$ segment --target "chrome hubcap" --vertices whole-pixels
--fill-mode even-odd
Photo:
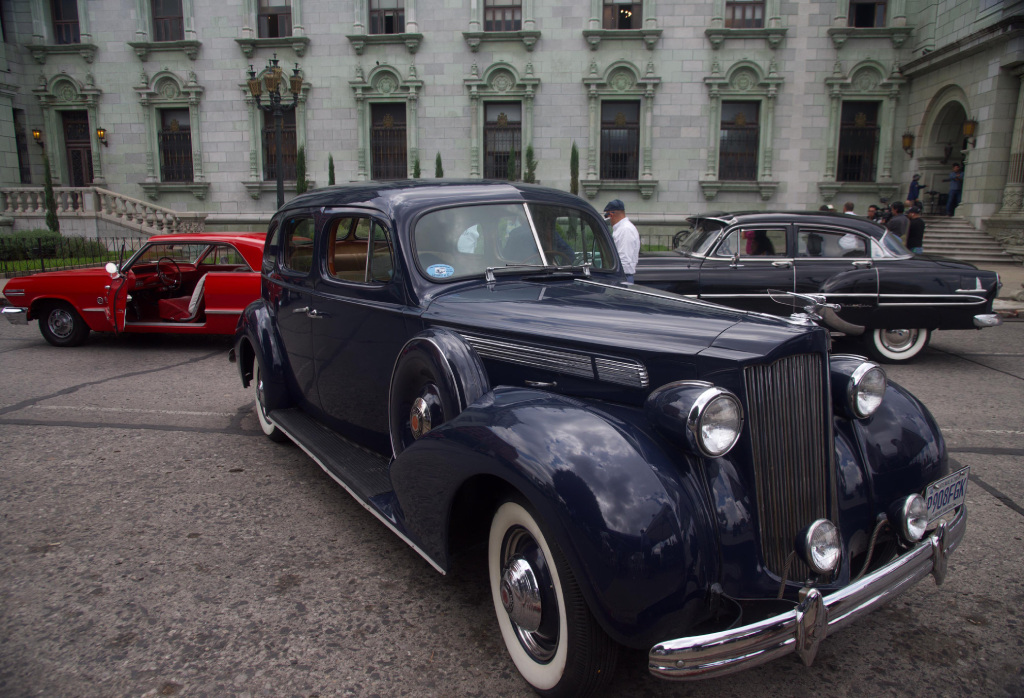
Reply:
[[[417,397],[413,403],[410,412],[410,428],[414,438],[418,439],[430,431],[432,426],[431,419],[430,408],[426,400],[421,397]]]
[[[69,312],[63,309],[55,309],[48,315],[48,326],[51,332],[56,336],[62,338],[66,338],[71,335],[73,328],[73,321]]]
[[[881,339],[885,347],[893,351],[905,351],[916,342],[918,335],[918,330],[902,329],[890,329],[880,333]]]
[[[540,628],[542,613],[542,606],[540,592],[535,573],[529,563],[520,556],[511,561],[503,572],[500,587],[501,602],[511,621],[523,631],[534,632]]]

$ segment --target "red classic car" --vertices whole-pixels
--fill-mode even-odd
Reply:
[[[233,335],[241,311],[260,295],[260,269],[265,238],[264,233],[197,233],[153,237],[123,264],[108,263],[106,267],[41,273],[9,280],[3,291],[9,304],[1,312],[11,323],[24,324],[38,318],[41,335],[54,346],[75,346],[85,341],[90,331]]]

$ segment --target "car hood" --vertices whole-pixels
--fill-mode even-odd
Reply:
[[[591,347],[602,351],[691,355],[713,349],[715,353],[735,353],[734,358],[767,356],[783,343],[816,330],[777,318],[725,308],[721,306],[641,286],[626,286],[579,279],[557,282],[505,281],[456,289],[436,296],[422,315],[425,321],[474,331],[506,335],[512,333],[537,342]]]

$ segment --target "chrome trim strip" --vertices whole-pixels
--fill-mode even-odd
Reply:
[[[715,633],[665,641],[657,644],[649,651],[649,671],[657,677],[674,680],[698,680],[723,676],[759,665],[798,650],[798,641],[802,634],[801,616],[807,609],[803,603],[788,612],[741,627]],[[957,550],[966,530],[967,510],[965,504],[950,523],[943,522],[935,532],[920,542],[910,551],[876,571],[822,598],[826,620],[820,629],[821,635],[818,640],[868,614],[930,574],[940,583],[944,559]]]
[[[645,366],[639,361],[626,359],[615,359],[600,357],[594,357],[594,365],[598,380],[642,388],[646,388],[650,385],[648,372]]]
[[[977,305],[985,303],[986,299],[977,299],[973,301],[966,300],[963,302],[927,302],[909,303],[891,302],[887,303],[883,302],[879,302],[879,307],[968,307],[972,305]]]
[[[994,313],[990,314],[980,314],[974,316],[973,321],[975,326],[981,328],[998,326],[1002,324],[1002,318],[997,314]]]
[[[17,296],[20,297],[26,295],[26,291],[23,289],[11,289],[9,290],[4,290],[3,294],[9,297]]]

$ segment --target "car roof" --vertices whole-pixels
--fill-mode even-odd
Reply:
[[[879,238],[886,232],[884,227],[864,217],[837,212],[789,210],[791,211],[752,211],[730,212],[712,212],[690,216],[686,219],[692,224],[702,220],[715,220],[727,225],[747,224],[790,223],[798,222],[802,224],[843,225]]]
[[[586,201],[572,194],[541,186],[506,181],[467,179],[421,179],[349,184],[318,189],[290,200],[279,210],[278,215],[292,210],[306,208],[328,208],[344,206],[366,206],[393,213],[400,211],[411,212],[451,204],[470,204],[501,200],[539,201],[566,204],[576,207],[593,208]]]

